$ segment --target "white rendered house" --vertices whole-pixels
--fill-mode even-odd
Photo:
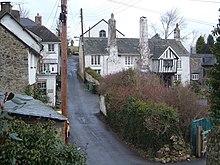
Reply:
[[[47,28],[41,24],[42,22],[42,18],[38,13],[35,18],[35,22],[31,20],[28,18],[21,18],[21,24],[24,26],[35,35],[39,38],[41,39],[41,44],[43,45],[43,49],[41,52],[42,57],[40,61],[39,62],[39,66],[38,70],[37,81],[38,87],[42,89],[43,90],[45,95],[49,98],[49,105],[53,107],[55,107],[56,101],[56,84],[57,76],[60,72],[60,67],[59,63],[60,55],[60,43],[61,43],[58,37]]]
[[[139,66],[142,71],[145,72],[150,71],[154,73],[158,74],[164,78],[165,82],[171,85],[175,80],[180,80],[183,85],[185,85],[190,82],[190,74],[189,53],[182,44],[180,40],[180,32],[177,25],[174,31],[174,39],[163,39],[156,35],[149,39],[148,34],[147,17],[140,17],[140,38],[131,38],[117,37],[116,22],[113,13],[111,17],[106,24],[108,28],[104,30],[104,31],[108,31],[108,35],[104,36],[100,36],[101,29],[103,32],[103,26],[102,25],[100,31],[96,30],[88,35],[83,35],[88,37],[81,38],[79,44],[79,72],[83,75],[85,67],[89,67],[96,71],[103,76],[111,74],[130,68],[135,68]],[[96,37],[93,37],[95,32],[97,33]],[[85,32],[89,34],[89,31]]]

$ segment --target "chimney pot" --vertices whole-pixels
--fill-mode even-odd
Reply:
[[[1,12],[6,13],[4,12],[8,12],[11,13],[12,7],[12,6],[10,2],[1,2]]]
[[[37,15],[35,17],[35,23],[38,25],[36,26],[41,26],[42,24],[42,16],[38,15],[40,14],[38,12]]]

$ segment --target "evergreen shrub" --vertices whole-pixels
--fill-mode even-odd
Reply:
[[[181,136],[178,122],[178,117],[177,113],[173,108],[169,107],[164,104],[140,101],[133,98],[128,98],[127,103],[123,105],[120,110],[113,110],[109,111],[107,118],[111,127],[117,131],[123,139],[138,148],[142,149],[146,151],[151,151],[153,156],[164,144],[169,144],[171,135]]]

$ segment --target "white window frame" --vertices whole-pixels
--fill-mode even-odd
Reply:
[[[96,71],[96,73],[101,74],[101,69],[96,69],[93,71]]]
[[[181,83],[182,76],[181,78],[181,74],[175,74],[174,77],[174,81],[180,81]]]
[[[102,58],[98,55],[92,55],[91,58],[91,65],[96,66],[98,65],[99,67],[100,63],[100,58]]]
[[[48,52],[54,52],[55,48],[54,50],[55,47],[55,44],[48,44]]]
[[[182,63],[181,59],[178,59],[177,65],[177,69],[181,69],[182,67]]]
[[[50,72],[50,65],[47,63],[42,63],[41,62],[39,71],[42,72]]]
[[[100,30],[99,33],[99,37],[106,37],[106,31],[104,30]]]
[[[43,91],[44,93],[42,94],[47,95],[47,85],[46,81],[42,80],[43,81],[38,81],[37,83],[37,87]]]
[[[125,56],[125,66],[132,66],[133,64],[133,57],[131,56]]]
[[[191,75],[192,80],[199,80],[199,74],[195,74],[195,73]]]

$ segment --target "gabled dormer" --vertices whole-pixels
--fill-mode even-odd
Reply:
[[[153,52],[153,66],[152,71],[158,73],[176,73],[177,71],[177,62],[179,58],[179,57],[175,51],[169,46],[155,46]]]

